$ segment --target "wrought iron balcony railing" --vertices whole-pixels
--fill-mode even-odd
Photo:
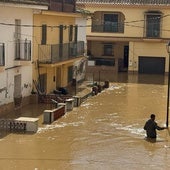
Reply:
[[[118,33],[123,33],[124,31],[124,24],[122,23],[113,23],[111,24],[106,24],[96,25],[92,25],[92,32],[103,32]]]
[[[75,42],[60,44],[55,44],[39,45],[38,52],[38,59],[40,63],[51,64],[59,62],[68,60],[74,58],[79,57],[79,56],[84,54],[84,42],[82,41],[78,41],[80,42]]]
[[[16,40],[15,47],[15,60],[19,60],[30,61],[31,59],[31,41],[27,40],[21,41],[23,40]]]

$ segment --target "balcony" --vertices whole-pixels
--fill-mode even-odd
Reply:
[[[92,32],[97,32],[112,33],[123,33],[124,31],[124,24],[122,23],[113,23],[111,24],[106,24],[96,25],[92,25]]]
[[[54,11],[63,12],[75,12],[75,0],[49,0],[49,9]]]
[[[30,61],[31,59],[31,41],[25,40],[24,41],[20,40],[16,40],[15,47],[15,60]]]
[[[84,54],[84,42],[82,41],[78,41],[80,42],[74,42],[61,44],[43,45],[39,45],[38,52],[38,58],[40,63],[47,64],[53,64],[55,63],[64,61],[72,59]]]
[[[5,47],[4,43],[0,43],[0,66],[4,66],[5,64]]]
[[[115,12],[101,11],[97,11],[95,12],[94,12],[92,20],[92,32],[97,32],[114,33],[124,33],[124,25],[125,17],[123,13],[121,12]]]
[[[10,3],[15,4],[13,3],[20,4],[25,4],[38,5],[48,5],[48,4],[47,0],[0,0],[0,2]]]

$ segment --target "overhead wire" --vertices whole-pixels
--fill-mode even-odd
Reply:
[[[15,26],[26,27],[41,28],[42,26],[43,25],[38,25],[22,24],[18,25],[14,23],[10,23],[0,22],[0,25],[7,26]],[[146,22],[147,20],[148,19],[143,19],[141,20],[126,21],[121,23],[120,21],[120,23],[125,25],[128,26],[141,28],[145,28],[144,27],[132,24],[135,23]],[[164,18],[170,16],[170,14],[167,14],[167,15],[156,17],[150,18],[150,20],[155,21],[153,20],[157,21],[156,20]],[[53,29],[57,28],[60,28],[60,25],[46,25],[48,29],[49,28]],[[78,27],[88,27],[86,28],[94,26],[94,24],[90,25],[73,25],[73,27],[77,26]],[[68,28],[69,26],[70,25],[66,25],[62,24],[66,27],[64,28]],[[101,26],[106,24],[98,24],[100,25],[95,25],[97,26]],[[155,24],[156,22],[154,23],[150,23],[150,25]],[[170,30],[163,30],[166,31],[170,31]]]

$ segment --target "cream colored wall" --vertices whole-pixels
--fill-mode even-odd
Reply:
[[[144,27],[144,13],[150,10],[152,11],[156,10],[157,11],[162,11],[163,15],[162,29],[162,36],[163,38],[170,37],[170,31],[166,31],[166,30],[170,30],[169,28],[170,22],[170,16],[169,14],[170,9],[164,9],[159,6],[159,8],[155,8],[155,9],[152,7],[148,8],[148,7],[143,8],[141,7],[131,7],[133,8],[127,7],[120,7],[110,6],[104,7],[104,6],[101,8],[97,7],[93,8],[86,8],[86,10],[88,10],[92,12],[92,13],[96,11],[104,11],[117,12],[121,12],[124,14],[125,18],[125,32],[123,33],[102,33],[102,36],[109,36],[128,37],[143,37]],[[91,31],[91,27],[87,27],[87,35],[101,36],[101,33],[92,33]],[[87,25],[92,25],[91,19],[90,18],[87,22]],[[137,21],[138,22],[133,22],[133,21]],[[165,16],[168,15],[169,15],[169,16]]]
[[[56,82],[52,80],[54,79],[53,78],[55,75],[55,68],[48,68],[47,71],[47,93],[53,92],[53,90],[54,90],[56,86]]]
[[[170,14],[169,16],[170,12],[170,9],[166,9],[168,10],[162,10],[164,17],[163,16],[162,28],[163,32],[162,30],[162,37],[165,38],[170,37]]]
[[[170,17],[169,13],[170,9],[169,7],[164,7],[158,6],[157,8],[153,6],[149,7],[140,7],[142,6],[134,7],[127,6],[125,7],[117,6],[110,6],[94,7],[89,7],[85,9],[88,10],[92,12],[93,13],[96,11],[122,12],[124,14],[125,18],[125,26],[124,33],[96,33],[98,32],[92,33],[91,31],[91,27],[87,27],[87,35],[91,36],[108,37],[121,37],[125,39],[123,40],[128,42],[125,43],[127,46],[129,42],[129,66],[128,70],[131,71],[138,71],[138,56],[143,56],[162,57],[166,57],[165,66],[165,72],[168,72],[169,54],[168,56],[166,49],[166,45],[169,38],[170,40]],[[150,40],[152,41],[148,41],[142,37],[144,37],[144,26],[145,28],[144,21],[144,14],[148,11],[159,11],[163,14],[161,26],[161,36],[162,40],[158,41],[154,39]],[[116,41],[116,46],[114,47],[115,51],[115,57],[122,57],[123,55],[123,44],[118,44],[121,42]],[[97,52],[94,50],[96,54],[100,53],[100,49],[93,45],[94,48],[97,49]],[[92,25],[91,19],[87,20],[87,25]],[[129,39],[131,38],[135,38],[135,42]],[[119,52],[122,51],[122,54]],[[128,39],[126,40],[126,38],[130,38]],[[137,21],[135,22],[132,21]]]
[[[166,62],[165,71],[168,72],[168,55],[166,50],[166,46],[165,43],[146,42],[130,42],[129,45],[129,50],[130,48],[129,55],[129,71],[137,71],[138,69],[138,56],[159,57],[166,57]]]
[[[41,26],[42,24],[46,24],[48,26],[52,26],[47,28],[47,44],[51,44],[58,43],[59,39],[59,28],[57,28],[57,26],[62,25],[66,25],[66,26],[70,25],[74,25],[75,23],[75,18],[71,17],[54,16],[44,15],[34,15],[34,23]],[[36,31],[37,40],[40,42],[41,42],[41,27],[37,28],[34,28],[34,31]],[[65,29],[63,35],[65,36],[63,38],[64,42],[68,42],[68,29]]]
[[[75,25],[75,18],[67,16],[53,16],[47,15],[35,14],[34,17],[34,25],[38,26],[42,26],[42,24],[46,24],[48,26],[54,26],[54,27],[47,28],[47,44],[59,44],[59,28],[55,28],[55,26],[63,25]],[[37,62],[36,62],[38,59],[38,44],[41,44],[41,37],[42,39],[41,27],[34,27],[34,37],[33,50],[34,48],[33,55],[33,79],[37,80],[38,78],[38,73]],[[40,68],[39,72],[42,73],[47,73],[47,93],[51,92],[52,91],[56,88],[56,80],[54,83],[53,78],[55,75],[56,77],[56,72],[54,66],[53,68],[47,67],[49,68]],[[61,81],[61,86],[66,86],[67,84],[67,65],[63,66],[65,67],[62,66]],[[67,43],[68,41],[68,29],[65,29],[63,33],[63,43]]]
[[[75,21],[75,18],[70,17],[54,16],[36,14],[35,16],[34,14],[34,25],[39,26],[41,27],[34,27],[34,60],[38,59],[38,44],[41,44],[41,40],[42,36],[41,29],[42,24],[46,24],[48,26],[55,26],[53,27],[48,27],[47,30],[47,44],[58,44],[59,42],[59,28],[54,27],[56,26],[63,25],[74,25]],[[65,29],[63,35],[63,42],[66,43],[68,42],[68,29]]]
[[[68,67],[73,65],[73,63],[68,63],[70,64],[64,64],[62,65],[61,74],[61,87],[66,87],[68,84]]]
[[[46,93],[50,93],[53,92],[54,89],[56,89],[57,73],[56,74],[57,70],[56,67],[49,67],[47,68],[41,68],[40,70],[40,74],[47,74],[47,87],[46,91],[47,89]],[[68,81],[67,83],[68,71],[68,67],[74,64],[72,63],[68,64],[64,64],[60,65],[61,69],[61,82],[60,86],[62,87],[66,87],[68,84],[67,85]],[[55,81],[54,81],[53,77],[54,78],[55,75]]]
[[[68,72],[67,74],[68,65],[63,65],[62,68],[62,80],[61,84],[62,82],[61,86],[63,87],[67,86],[67,78]]]

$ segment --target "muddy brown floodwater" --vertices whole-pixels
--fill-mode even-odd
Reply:
[[[22,109],[22,116],[36,116],[40,118],[38,131],[36,134],[8,133],[1,132],[0,145],[0,169],[3,170],[126,170],[170,170],[170,137],[167,130],[158,132],[158,141],[155,143],[151,143],[144,140],[145,134],[143,127],[144,123],[149,117],[151,113],[156,113],[156,120],[160,126],[165,126],[166,119],[167,87],[166,77],[150,75],[151,76],[142,76],[138,77],[134,75],[123,78],[120,77],[117,81],[110,83],[110,87],[98,95],[88,98],[80,107],[72,109],[74,111],[67,112],[66,115],[50,125],[46,125],[42,124],[42,116],[43,106],[30,105]]]

